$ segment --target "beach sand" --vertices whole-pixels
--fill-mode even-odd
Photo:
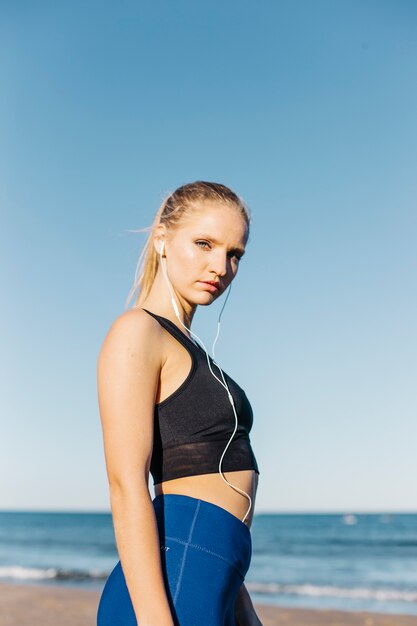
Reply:
[[[0,583],[0,626],[32,626],[37,623],[46,626],[96,626],[96,615],[100,592],[64,587],[37,585],[19,585]],[[401,616],[382,614],[347,612],[329,610],[291,609],[255,604],[258,615],[264,626],[360,626],[417,626],[417,616]]]

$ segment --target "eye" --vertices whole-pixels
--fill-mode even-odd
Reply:
[[[207,246],[210,247],[209,243],[205,241],[195,241],[196,245],[200,246],[201,243],[202,245],[201,247]]]
[[[197,246],[201,247],[204,249],[211,249],[211,245],[206,241],[203,240],[199,240],[195,242]],[[235,258],[238,263],[241,259],[243,255],[238,252],[232,251],[228,254],[230,258],[235,257]]]

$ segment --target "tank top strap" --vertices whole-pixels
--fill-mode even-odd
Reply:
[[[145,311],[157,320],[160,324],[163,327],[172,335],[189,351],[190,348],[193,348],[198,351],[201,351],[202,349],[194,343],[194,341],[186,335],[169,319],[154,313],[144,308],[141,309]]]

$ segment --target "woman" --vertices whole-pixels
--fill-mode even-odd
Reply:
[[[103,343],[98,360],[98,394],[114,531],[120,559],[107,580],[98,607],[97,626],[261,626],[243,581],[250,565],[252,547],[250,531],[259,472],[249,439],[253,418],[251,406],[244,392],[192,338],[191,323],[198,305],[207,306],[221,296],[235,277],[248,240],[250,217],[245,204],[233,191],[221,184],[198,181],[179,188],[165,199],[158,211],[139,262],[132,292],[139,291],[135,304],[114,321]],[[152,501],[148,487],[149,471],[153,477],[155,497]],[[143,271],[138,279],[140,263],[143,258]]]

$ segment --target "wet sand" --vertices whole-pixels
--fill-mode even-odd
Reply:
[[[73,588],[41,585],[20,585],[0,583],[0,626],[32,626],[37,623],[46,626],[96,626],[96,615],[100,592]],[[417,616],[400,616],[385,614],[334,611],[330,610],[290,609],[266,605],[254,604],[263,626],[362,626],[417,626]]]

